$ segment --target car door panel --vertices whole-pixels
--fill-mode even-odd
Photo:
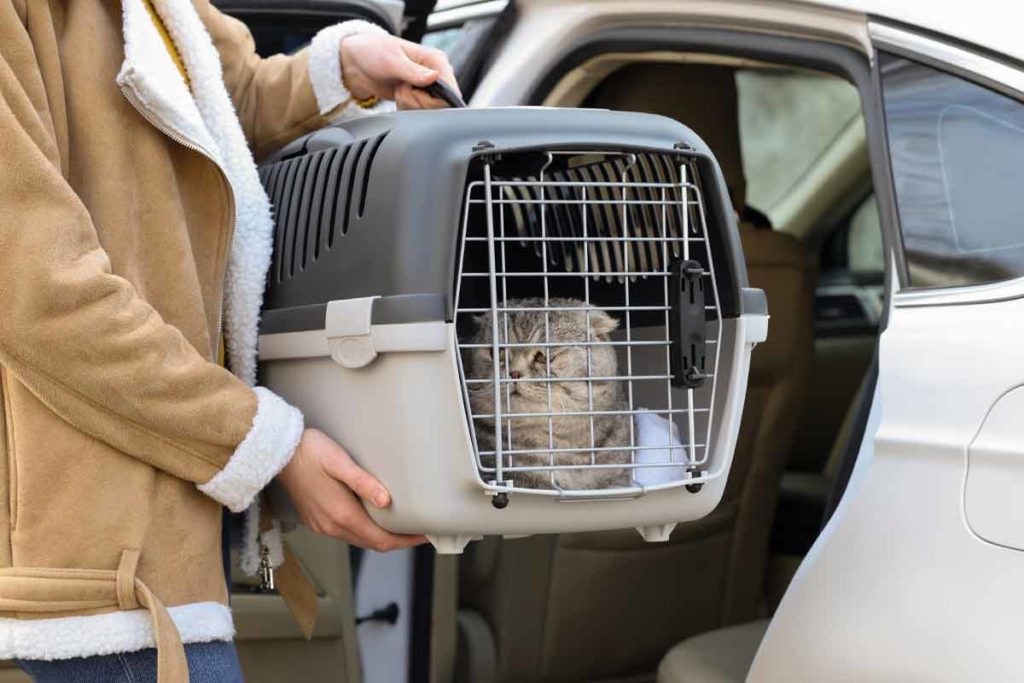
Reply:
[[[893,680],[1008,680],[1021,673],[1015,642],[1024,620],[1018,606],[1024,597],[1024,555],[981,540],[964,520],[963,501],[967,450],[986,417],[989,407],[1024,375],[1024,357],[1008,344],[985,344],[986,339],[1020,338],[1024,300],[989,306],[896,308],[881,339],[877,407],[882,421],[870,448],[861,454],[846,496],[794,579],[768,631],[750,675],[750,681]],[[987,347],[986,371],[977,371],[978,348]],[[984,625],[984,640],[970,635],[971,628]],[[937,338],[945,341],[933,352],[922,351]],[[956,367],[976,368],[970,372],[951,372]]]
[[[1024,553],[1019,552],[1020,494],[1024,480],[1024,435],[1019,416],[1024,404],[1024,356],[1020,352],[1024,338],[1024,254],[1013,237],[1018,209],[1011,193],[978,195],[978,187],[955,180],[989,165],[988,145],[1006,142],[1003,117],[1024,118],[1023,92],[1011,96],[961,67],[985,63],[985,58],[933,39],[882,26],[871,32],[884,52],[876,57],[886,100],[886,121],[900,220],[888,222],[890,271],[902,273],[880,340],[878,384],[871,419],[845,495],[794,580],[768,630],[750,672],[750,681],[891,680],[1021,680],[1024,668],[1016,652],[1024,617],[1019,607],[1024,596]],[[965,102],[989,116],[987,130],[968,120],[974,153],[965,157],[963,129],[942,131],[950,106]],[[956,161],[944,153],[949,133],[960,144]],[[957,174],[944,173],[946,163],[958,163]]]

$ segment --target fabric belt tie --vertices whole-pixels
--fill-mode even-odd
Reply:
[[[56,568],[0,568],[0,611],[42,614],[50,613],[83,612],[114,607],[122,610],[147,609],[151,617],[157,651],[158,683],[187,683],[189,679],[187,660],[178,630],[165,607],[146,585],[135,576],[140,552],[137,548],[123,551],[118,570],[99,570]]]

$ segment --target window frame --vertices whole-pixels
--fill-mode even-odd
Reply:
[[[876,52],[874,68],[880,99],[882,95],[877,55],[881,51],[917,62],[939,71],[991,90],[1016,101],[1024,107],[1024,71],[1021,66],[961,45],[881,22],[871,20],[868,25],[869,34]],[[891,218],[894,229],[893,242],[899,248],[894,250],[899,276],[899,289],[893,293],[893,305],[899,308],[910,307],[988,303],[1024,297],[1024,275],[1009,279],[991,283],[945,287],[913,287],[910,282],[904,249],[902,227],[897,214]],[[886,134],[887,161],[889,140]]]

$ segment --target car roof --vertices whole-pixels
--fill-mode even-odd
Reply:
[[[959,0],[797,0],[805,4],[816,5],[848,10],[873,16],[893,20],[915,27],[942,34],[1024,62],[1024,42],[1022,38],[1021,25],[1024,18],[1024,4],[1014,0],[973,0],[966,2]]]
[[[909,26],[940,34],[1024,62],[1024,41],[1021,28],[1024,23],[1024,3],[1018,0],[877,0],[791,0],[793,4],[843,10],[895,21]],[[475,5],[502,4],[485,0],[438,0],[434,11],[450,10]],[[522,2],[551,4],[551,0],[516,0]],[[567,5],[593,0],[560,0]]]

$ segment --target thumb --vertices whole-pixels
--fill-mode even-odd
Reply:
[[[397,69],[396,77],[403,82],[419,87],[425,87],[435,82],[440,75],[438,71],[418,63],[413,60],[403,53]]]

